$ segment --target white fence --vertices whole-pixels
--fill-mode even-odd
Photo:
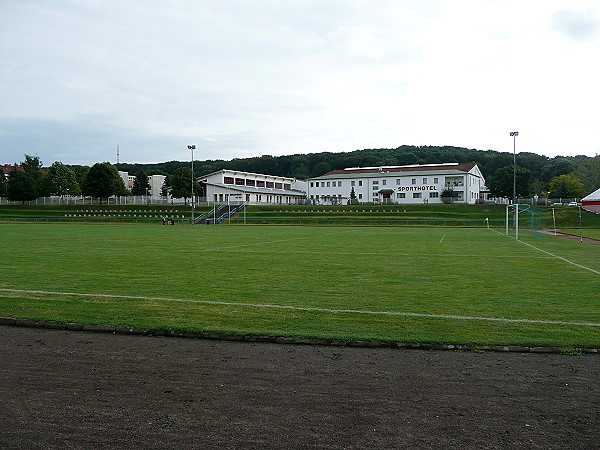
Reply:
[[[187,199],[187,203],[184,199],[179,199],[148,196],[113,196],[106,199],[101,199],[89,197],[72,197],[64,196],[62,197],[40,197],[34,200],[24,202],[27,205],[95,205],[99,204],[108,205],[133,205],[152,204],[163,205],[170,204],[177,205],[190,204],[190,199]],[[0,205],[22,205],[23,201],[10,201],[5,197],[0,197]],[[195,204],[201,204],[199,201]]]

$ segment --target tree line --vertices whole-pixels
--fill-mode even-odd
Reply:
[[[42,162],[38,156],[25,155],[25,159],[19,165],[15,164],[7,177],[0,171],[0,197],[6,197],[11,201],[27,201],[34,200],[40,197],[57,196],[89,196],[101,200],[114,196],[147,195],[150,189],[149,174],[142,169],[136,173],[131,191],[127,188],[115,165],[108,162],[97,163],[92,166],[68,166],[60,162],[54,162],[48,169],[42,168]],[[171,174],[167,174],[160,193],[164,196],[168,194],[175,198],[189,198],[192,179],[192,173],[190,167],[180,167]],[[194,187],[197,196],[200,189],[199,183],[195,182]],[[151,171],[150,176],[158,173]]]
[[[402,146],[394,149],[369,149],[337,153],[326,152],[280,156],[265,156],[227,160],[214,160],[194,161],[194,176],[199,177],[225,168],[235,170],[304,179],[347,167],[372,167],[417,164],[437,164],[446,162],[467,163],[477,163],[493,196],[513,198],[513,154],[489,150],[483,151],[456,147],[414,146]],[[172,161],[155,164],[130,164],[122,163],[115,166],[108,162],[98,163],[91,166],[67,165],[55,161],[48,169],[42,170],[42,163],[38,157],[25,155],[25,160],[21,163],[22,171],[14,170],[6,177],[0,171],[0,195],[14,201],[25,201],[44,196],[84,195],[102,199],[115,195],[145,195],[148,187],[148,176],[158,174],[167,176],[162,194],[169,192],[174,198],[189,198],[192,175],[189,161]],[[552,158],[532,153],[517,153],[517,197],[527,197],[538,195],[553,198],[582,197],[600,187],[600,156],[590,157],[582,155],[570,157],[559,156]],[[118,173],[118,169],[135,175],[133,190],[129,192]],[[194,189],[197,194],[199,187],[196,182]]]
[[[267,155],[256,157],[225,160],[212,160],[194,161],[194,176],[202,176],[225,168],[235,170],[304,179],[322,175],[332,170],[353,167],[371,167],[419,164],[436,164],[452,162],[461,163],[477,163],[494,196],[512,198],[513,153],[488,150],[479,150],[448,146],[401,146],[393,149],[368,149],[337,153],[327,152],[278,156]],[[558,156],[551,158],[533,153],[521,152],[516,155],[518,173],[522,173],[518,180],[519,185],[518,196],[523,197],[534,195],[557,197],[582,197],[600,187],[600,156],[590,157],[584,155],[574,156]],[[134,173],[140,170],[167,175],[182,167],[189,167],[190,161],[169,161],[155,164],[118,164],[119,169]],[[504,188],[506,172],[510,172],[510,189]],[[556,195],[562,193],[568,191],[569,196]]]
[[[116,195],[130,195],[115,166],[107,162],[95,164],[91,167],[85,166],[76,166],[70,167],[60,162],[55,162],[47,169],[42,168],[42,162],[38,156],[25,155],[25,160],[19,165],[15,164],[13,170],[6,176],[0,171],[0,196],[6,197],[12,201],[24,201],[34,200],[39,197],[58,196],[78,196],[83,195],[101,199]]]

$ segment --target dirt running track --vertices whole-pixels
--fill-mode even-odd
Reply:
[[[100,334],[0,326],[0,448],[387,448],[600,448],[600,355],[574,356],[543,354],[473,353],[297,346]]]

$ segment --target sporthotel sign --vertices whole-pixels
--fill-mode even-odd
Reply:
[[[425,186],[405,186],[397,187],[398,191],[423,191],[436,190],[436,186],[427,186],[423,185]]]

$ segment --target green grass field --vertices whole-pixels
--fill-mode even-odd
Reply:
[[[600,246],[547,236],[542,239],[529,239],[524,231],[520,237],[548,254],[502,235],[502,229],[468,228],[216,226],[36,224],[0,224],[2,243],[0,275],[0,316],[92,324],[248,334],[439,343],[600,347]],[[15,290],[89,294],[99,294],[103,297],[19,292]],[[485,319],[502,318],[516,321],[493,321]],[[548,253],[581,265],[573,265]],[[278,305],[297,309],[269,308]]]

